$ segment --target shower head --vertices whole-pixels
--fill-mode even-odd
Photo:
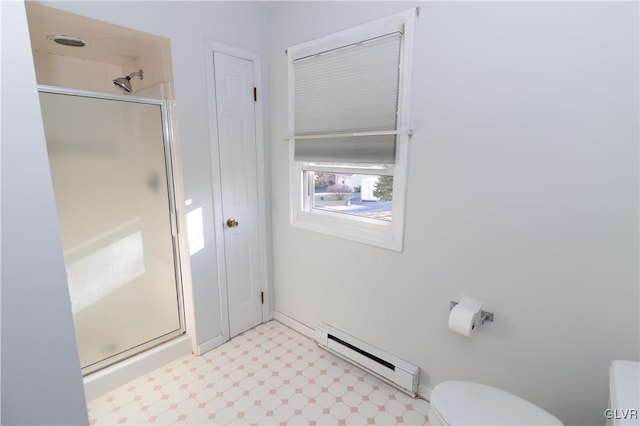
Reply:
[[[132,91],[132,87],[130,81],[132,77],[137,76],[142,80],[143,78],[143,71],[141,68],[139,71],[132,73],[125,77],[117,78],[113,80],[114,85],[120,88],[129,93]]]

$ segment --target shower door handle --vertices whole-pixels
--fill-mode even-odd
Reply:
[[[233,218],[229,218],[226,222],[227,226],[231,228],[237,227],[239,226],[239,222],[235,219]]]

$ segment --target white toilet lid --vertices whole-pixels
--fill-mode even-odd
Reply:
[[[436,385],[431,394],[431,408],[450,425],[562,425],[559,419],[537,406],[519,397],[504,391],[489,386],[476,383],[459,381],[449,381]]]

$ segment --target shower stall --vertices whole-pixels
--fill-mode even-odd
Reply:
[[[181,278],[172,165],[169,121],[165,101],[136,97],[40,86],[39,93],[63,250],[81,365],[85,375],[96,371],[182,335],[185,331],[182,299]]]

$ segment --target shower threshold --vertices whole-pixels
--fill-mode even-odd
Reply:
[[[91,374],[84,377],[84,384],[86,400],[90,401],[139,377],[163,366],[178,358],[192,353],[191,344],[191,339],[186,333],[176,338],[160,345]]]

